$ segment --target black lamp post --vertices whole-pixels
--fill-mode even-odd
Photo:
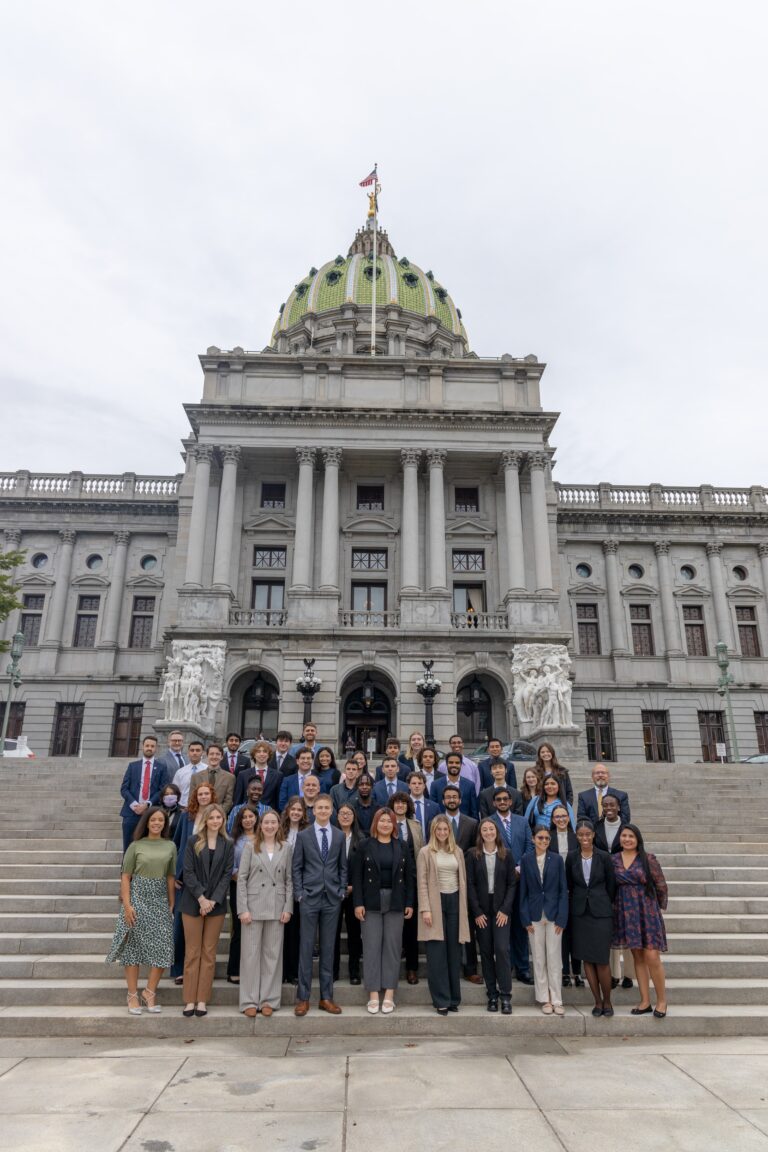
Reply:
[[[10,662],[6,668],[10,679],[7,698],[4,711],[2,725],[0,731],[0,759],[3,754],[5,746],[5,740],[8,728],[14,690],[21,686],[20,664],[25,641],[24,634],[19,631],[12,638],[10,649]]]
[[[315,659],[304,659],[305,671],[297,678],[296,683],[297,690],[302,696],[304,703],[303,725],[305,725],[311,721],[312,701],[315,695],[320,689],[322,685],[322,680],[314,674],[313,667]]]
[[[425,706],[425,741],[427,746],[434,748],[435,742],[433,723],[433,703],[435,698],[441,691],[442,683],[432,672],[434,660],[422,661],[425,672],[416,682],[417,690],[424,700]]]

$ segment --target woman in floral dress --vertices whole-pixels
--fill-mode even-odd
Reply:
[[[620,850],[612,855],[617,886],[614,908],[614,928],[611,948],[631,949],[635,963],[641,1003],[630,1011],[634,1015],[653,1014],[657,1019],[665,1018],[667,1010],[665,976],[661,953],[667,951],[666,933],[661,910],[667,908],[667,885],[655,855],[645,852],[641,831],[633,824],[627,824],[620,832]],[[650,984],[652,980],[656,996],[656,1007],[652,1008],[650,1000]]]

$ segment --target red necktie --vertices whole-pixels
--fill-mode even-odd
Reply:
[[[258,768],[258,775],[263,785],[265,777],[265,772],[263,766],[262,768]]]
[[[236,758],[235,754],[230,754],[230,770],[234,775],[235,769]]]
[[[151,763],[149,760],[145,760],[144,769],[142,778],[140,799],[142,803],[148,802],[150,793]]]

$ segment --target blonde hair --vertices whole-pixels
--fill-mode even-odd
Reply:
[[[445,814],[440,814],[433,818],[430,828],[430,833],[427,847],[433,852],[442,851],[447,851],[452,854],[455,854],[456,846],[452,821]],[[438,824],[445,824],[448,829],[448,844],[447,848],[443,848],[436,839],[435,831]]]
[[[196,835],[196,839],[194,845],[194,850],[196,854],[200,854],[203,848],[207,843],[206,826],[209,815],[215,811],[221,814],[223,822],[221,827],[216,834],[228,842],[230,838],[226,831],[226,814],[222,806],[217,803],[213,803],[202,810],[195,822],[194,828]]]

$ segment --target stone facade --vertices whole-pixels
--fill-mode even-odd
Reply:
[[[303,705],[295,683],[309,657],[323,684],[312,705],[322,737],[340,745],[423,728],[424,708],[415,686],[427,658],[444,686],[434,705],[438,742],[457,730],[479,744],[489,724],[501,737],[525,736],[533,726],[516,711],[513,660],[522,645],[547,645],[572,675],[567,693],[581,757],[698,759],[712,753],[721,725],[730,752],[736,751],[716,688],[715,642],[724,639],[730,653],[736,733],[742,755],[768,736],[765,645],[768,640],[768,508],[764,491],[555,485],[550,437],[558,415],[541,408],[542,364],[534,357],[479,358],[429,310],[430,277],[407,263],[408,276],[421,277],[427,315],[411,312],[394,298],[377,305],[376,357],[369,356],[371,309],[355,298],[336,304],[320,317],[292,306],[295,322],[276,325],[273,343],[261,353],[211,348],[201,357],[203,388],[201,402],[185,406],[192,432],[183,443],[184,473],[177,477],[0,474],[0,523],[6,548],[21,547],[27,555],[16,576],[26,606],[4,624],[5,639],[22,624],[28,640],[23,659],[23,731],[37,753],[124,754],[126,733],[178,718],[165,706],[175,688],[162,679],[176,655],[215,643],[224,665],[215,701],[204,695],[199,724],[204,731],[300,729]],[[319,297],[318,275],[332,276],[339,259],[307,281],[310,302]],[[394,286],[394,254],[389,246],[383,270]],[[366,260],[365,235],[357,234],[354,260]]]

